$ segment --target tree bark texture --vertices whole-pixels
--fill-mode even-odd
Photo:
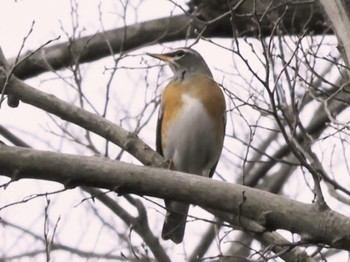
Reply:
[[[98,157],[89,157],[72,155],[22,148],[9,147],[5,145],[0,145],[0,159],[1,175],[7,176],[14,180],[26,178],[40,179],[58,182],[69,188],[79,186],[88,186],[109,189],[120,194],[131,193],[188,202],[194,204],[223,211],[257,221],[269,230],[283,229],[305,236],[304,243],[322,243],[333,247],[350,251],[350,219],[330,209],[320,211],[314,205],[301,203],[288,198],[252,188],[214,180],[199,176],[168,170],[134,165]]]

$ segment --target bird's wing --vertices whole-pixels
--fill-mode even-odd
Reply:
[[[162,107],[161,105],[159,110],[158,117],[156,131],[156,151],[163,156],[161,132],[161,129],[163,117],[163,112]]]
[[[223,117],[224,129],[223,135],[223,139],[224,139],[226,126],[227,119],[226,112],[225,113]],[[210,171],[209,176],[210,179],[213,175],[217,166],[219,159],[215,164]]]

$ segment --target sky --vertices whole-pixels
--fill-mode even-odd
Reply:
[[[72,13],[71,5],[75,6],[75,1],[31,0],[2,0],[0,20],[0,46],[8,59],[16,57],[25,39],[22,54],[35,49],[49,40],[59,38],[55,43],[64,42],[73,34],[88,35],[127,24],[182,13],[180,8],[175,7],[172,1],[157,1],[156,7],[153,0],[143,1],[128,1],[126,19],[123,18],[123,4],[127,1],[77,1],[78,18]],[[170,74],[169,69],[163,68],[159,77],[159,63],[145,56],[144,52],[161,52],[169,47],[186,44],[182,42],[148,47],[135,51],[121,62],[125,68],[118,71],[112,83],[113,90],[112,94],[113,106],[106,117],[128,129],[135,125],[132,119],[123,120],[123,114],[129,110],[132,103],[136,115],[146,101],[159,94]],[[60,236],[70,233],[68,238],[64,239],[64,243],[78,246],[87,249],[94,248],[96,235],[104,236],[97,238],[101,243],[115,241],[115,232],[103,232],[107,229],[100,226],[92,227],[95,217],[93,212],[81,212],[89,207],[89,203],[79,203],[84,196],[77,190],[71,190],[59,196],[51,198],[50,208],[51,230],[56,222],[60,225],[59,230],[65,231]],[[58,135],[62,122],[57,118],[57,127],[45,112],[22,103],[19,108],[13,109],[4,104],[0,110],[0,122],[23,139],[34,145],[36,149],[53,150],[59,148],[62,152],[78,154],[91,154],[82,147],[73,147]],[[84,77],[83,84],[86,95],[94,104],[99,112],[102,112],[104,95],[103,88],[111,76],[111,72],[105,68],[113,65],[111,58],[106,58],[82,67]],[[226,72],[232,73],[232,57],[225,50],[207,42],[202,42],[195,47],[203,56],[214,73],[215,80],[226,85],[237,84]],[[44,208],[47,204],[46,198],[41,197],[20,205],[7,208],[0,215],[14,222],[25,224],[37,232],[42,232],[42,220]],[[36,192],[60,190],[61,184],[21,181],[11,185],[4,191],[0,190],[0,206],[25,198]],[[66,89],[61,80],[51,80],[58,77],[49,73],[25,81],[34,87],[57,96],[66,101],[74,101],[73,90]],[[152,118],[140,134],[141,138],[154,148],[156,118]],[[14,251],[16,247],[14,239],[21,237],[3,230],[0,234],[0,242],[5,243],[3,249]],[[300,197],[298,190],[305,180],[295,180],[290,183],[295,189],[295,198],[309,203],[314,196],[308,191]],[[115,216],[109,213],[96,202],[96,207],[103,210],[106,219],[118,228],[120,221],[115,221]],[[230,166],[221,161],[218,167],[219,172],[233,172]],[[157,219],[159,210],[153,207],[149,211],[151,219]],[[231,148],[243,147],[236,141],[225,141]],[[174,250],[174,255],[180,255],[185,251],[181,245]],[[149,78],[150,87],[140,86],[145,77]],[[239,127],[229,127],[228,132],[239,134]],[[192,228],[192,234],[199,236],[201,227]],[[78,235],[77,224],[86,231],[85,235]],[[230,47],[231,41],[220,40],[220,44]],[[54,259],[66,259],[65,254],[59,253]],[[105,140],[95,137],[96,144],[103,144]],[[154,232],[160,232],[160,225],[154,225]],[[60,70],[59,75],[64,78],[68,73]],[[235,182],[236,176],[232,174],[228,181]],[[205,214],[197,208],[193,208],[197,214]],[[227,64],[227,71],[222,71],[222,64]],[[20,250],[25,250],[26,243],[21,243]],[[78,261],[77,257],[67,257],[72,261]],[[242,72],[246,69],[236,61]],[[76,31],[72,28],[72,24],[79,25]],[[251,56],[247,53],[247,59],[257,59]],[[176,1],[184,6],[186,1]],[[242,121],[239,116],[234,116],[237,121]],[[135,159],[129,158],[130,162],[137,163]],[[237,163],[239,163],[239,156],[235,156]],[[0,177],[0,185],[5,181]],[[232,109],[234,105],[230,104],[228,108]],[[147,110],[145,118],[151,112]],[[117,156],[116,150],[111,156]],[[96,249],[101,250],[102,243]],[[117,148],[111,146],[111,151]],[[140,241],[135,237],[135,243]]]

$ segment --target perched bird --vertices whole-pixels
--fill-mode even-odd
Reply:
[[[174,169],[180,171],[208,177],[212,177],[219,159],[222,150],[225,130],[225,113],[226,107],[223,93],[218,85],[213,79],[211,71],[202,57],[197,51],[189,48],[180,48],[168,53],[160,54],[147,54],[168,63],[174,75],[171,81],[165,88],[161,96],[161,102],[157,126],[156,147],[158,152],[166,158],[173,162]],[[164,223],[161,237],[165,240],[170,239],[177,244],[182,242],[183,240],[189,204],[175,201],[171,201],[166,199],[165,202],[167,213]]]

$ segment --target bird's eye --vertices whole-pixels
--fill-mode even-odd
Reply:
[[[181,57],[186,53],[182,50],[178,50],[175,54],[176,57]]]

